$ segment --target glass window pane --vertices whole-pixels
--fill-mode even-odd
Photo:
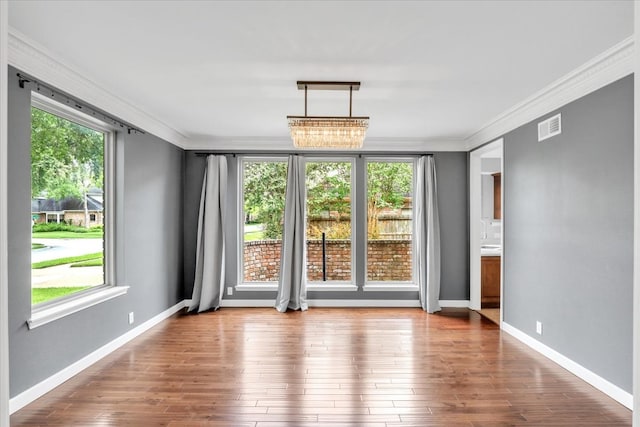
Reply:
[[[367,167],[367,281],[382,281],[405,282],[413,281],[413,247],[412,243],[413,223],[413,162],[392,162],[368,161]]]
[[[271,282],[278,281],[280,272],[280,261],[287,172],[287,164],[283,161],[243,161],[243,202],[244,224],[242,232],[243,254],[243,279],[244,283],[257,282]]]
[[[352,163],[347,161],[312,161],[306,163],[307,215],[307,279],[312,282],[331,281],[341,281],[352,282],[352,253],[351,242],[352,230],[351,205],[352,201],[351,192],[351,183]]]
[[[101,132],[80,125],[37,108],[32,108],[31,121],[31,188],[32,194],[31,211],[32,233],[32,305],[39,304],[105,283],[104,270],[104,157],[105,135]]]

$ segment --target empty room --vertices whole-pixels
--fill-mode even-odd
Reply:
[[[638,91],[634,71],[640,62],[634,30],[640,19],[635,1],[4,1],[0,1],[0,426],[447,426],[640,426],[637,404],[639,357],[640,179],[636,124]]]

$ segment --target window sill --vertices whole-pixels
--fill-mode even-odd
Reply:
[[[357,286],[353,284],[343,283],[345,284],[335,283],[331,284],[319,283],[307,283],[306,289],[309,291],[357,291]]]
[[[383,284],[373,283],[364,284],[364,291],[374,291],[395,292],[402,291],[411,292],[415,292],[419,290],[418,286],[417,284],[398,282],[387,282]]]
[[[109,286],[96,291],[87,293],[49,306],[37,308],[32,311],[32,316],[27,322],[29,329],[33,329],[98,304],[127,293],[129,286]]]
[[[260,282],[262,283],[240,284],[234,287],[236,291],[278,291],[278,284],[271,282]]]

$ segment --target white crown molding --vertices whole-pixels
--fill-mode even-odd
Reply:
[[[503,321],[501,326],[502,330],[531,348],[559,365],[570,372],[628,408],[633,409],[633,395],[627,392],[586,368],[546,345],[535,339],[518,329]]]
[[[76,71],[51,52],[15,29],[10,27],[8,45],[8,60],[9,64],[32,76],[45,82],[100,109],[173,144],[183,148],[186,138],[184,134],[162,122],[131,103],[107,90]]]
[[[543,89],[499,115],[466,138],[439,138],[433,139],[411,138],[366,138],[364,151],[401,151],[418,152],[441,151],[469,151],[537,118],[633,72],[634,68],[634,37],[629,37]],[[65,64],[51,52],[15,29],[9,27],[8,56],[9,64],[74,96],[173,144],[186,150],[225,150],[231,147],[235,150],[252,150],[261,149],[291,151],[292,145],[289,137],[227,137],[211,136],[186,137],[185,133],[171,127],[92,81]]]
[[[496,117],[466,139],[466,149],[470,150],[495,139],[514,129],[532,121],[541,116],[565,105],[613,82],[634,72],[634,42],[633,37],[629,37],[584,64]]]
[[[189,150],[257,150],[282,151],[287,152],[294,149],[291,137],[211,137],[201,136],[184,141],[182,148]],[[357,152],[417,152],[415,153],[446,151],[468,151],[464,139],[449,139],[443,138],[430,140],[415,138],[379,138],[371,137],[365,139],[364,147]]]

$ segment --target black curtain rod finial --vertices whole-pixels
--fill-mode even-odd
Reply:
[[[32,82],[28,79],[27,79],[24,77],[19,73],[17,73],[17,75],[19,79],[19,87],[23,89],[24,89],[25,85],[25,83],[27,83]]]

